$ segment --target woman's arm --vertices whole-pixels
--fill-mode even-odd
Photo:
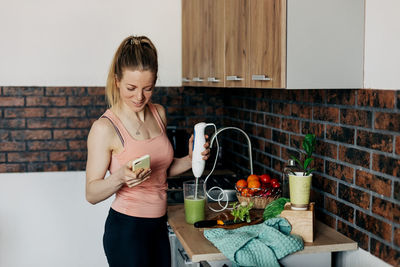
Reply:
[[[178,175],[192,168],[191,164],[192,166],[191,160],[192,156],[193,136],[194,135],[192,135],[189,140],[189,153],[187,156],[180,158],[174,158],[174,159],[168,170],[167,176],[169,177]],[[166,114],[164,107],[158,104],[154,104],[165,126],[167,125],[167,121]],[[204,161],[205,159],[206,161],[209,157],[210,150],[208,149],[209,145],[208,141],[204,146],[206,148],[204,152],[202,153]],[[208,138],[207,134],[205,138]]]
[[[191,169],[191,165],[192,163],[189,155],[181,158],[174,158],[174,159],[168,170],[168,177],[175,176],[185,172]]]
[[[192,156],[193,136],[194,135],[192,135],[189,140],[189,153],[187,156],[180,158],[174,158],[174,159],[168,171],[168,177],[178,175],[190,169],[191,169],[192,165],[192,160],[191,162]],[[207,160],[209,157],[210,151],[208,142],[207,141],[204,145],[205,150],[202,152],[203,158],[203,160]],[[208,138],[207,134],[205,138]]]
[[[95,204],[108,198],[121,188],[125,184],[131,187],[136,185],[142,182],[148,178],[151,171],[150,169],[133,172],[129,166],[129,162],[121,167],[120,169],[105,179],[104,179],[111,160],[112,148],[112,140],[115,140],[115,131],[108,121],[105,119],[101,119],[94,122],[89,134],[87,143],[88,149],[88,155],[86,167],[86,200],[92,204]]]

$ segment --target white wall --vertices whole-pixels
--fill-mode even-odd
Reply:
[[[124,38],[130,35],[147,35],[155,44],[159,52],[159,86],[181,86],[181,7],[180,0],[112,0],[36,0],[16,0],[8,1],[2,0],[0,4],[0,86],[104,86],[110,62],[117,47]]]
[[[396,0],[366,0],[365,45],[364,88],[389,89],[400,89],[400,19],[399,15],[400,11],[400,1]]]
[[[99,267],[108,266],[102,245],[102,239],[105,221],[112,198],[95,205],[89,204],[85,199],[85,172],[44,172],[42,173],[14,173],[10,174],[0,173],[0,266],[9,267],[55,267],[87,267],[94,266]]]

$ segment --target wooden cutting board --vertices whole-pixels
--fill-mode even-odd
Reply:
[[[259,223],[263,222],[263,216],[262,218],[263,210],[252,210],[254,209],[250,210],[250,215],[251,221],[250,223],[244,222],[234,224],[230,225],[217,225],[212,227],[204,228],[198,228],[201,229],[222,228],[225,229],[235,229],[244,226],[259,224]],[[233,220],[234,216],[230,214],[230,211],[223,211],[223,212],[211,214],[210,212],[208,216],[207,215],[207,220]]]

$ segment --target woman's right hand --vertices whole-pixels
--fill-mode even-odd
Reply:
[[[139,169],[135,171],[132,171],[132,161],[130,161],[127,163],[122,167],[118,170],[118,176],[121,182],[121,184],[125,184],[129,187],[133,187],[140,184],[149,178],[151,174],[151,170],[150,168],[146,169]]]

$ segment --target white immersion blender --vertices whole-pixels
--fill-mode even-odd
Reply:
[[[196,184],[197,186],[197,181],[202,175],[205,168],[205,160],[201,159],[204,157],[200,154],[205,150],[204,145],[206,143],[205,136],[205,128],[208,126],[214,126],[215,128],[215,125],[211,123],[200,122],[195,125],[194,128],[193,150],[192,157],[192,170],[194,175],[196,179]]]
[[[205,136],[205,128],[212,125],[217,133],[217,129],[215,124],[211,123],[199,122],[194,127],[194,132],[192,160],[192,169],[195,179],[195,199],[197,199],[197,188],[199,179],[202,175],[204,171],[205,167],[205,162],[201,153],[205,150],[204,145],[206,143]],[[217,157],[215,157],[214,165],[211,171],[207,176],[204,182],[204,190],[208,198],[212,200],[217,201],[222,208],[221,210],[216,210],[210,207],[210,209],[216,212],[222,211],[227,208],[228,204],[228,200],[226,201],[225,206],[222,206],[220,202],[224,197],[225,193],[226,194],[222,188],[215,186],[211,188],[207,192],[206,187],[206,183],[208,179],[211,175],[215,168],[217,161]],[[216,189],[221,191],[217,200],[209,195],[209,191]],[[217,149],[217,156],[219,153],[219,145],[218,140],[216,137]]]

